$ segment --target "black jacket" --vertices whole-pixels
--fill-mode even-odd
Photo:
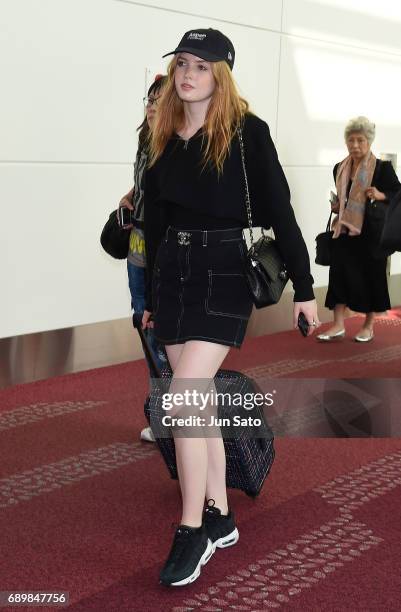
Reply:
[[[375,187],[380,191],[385,194],[386,199],[379,202],[378,218],[374,215],[370,216],[368,207],[373,206],[368,198],[366,201],[366,208],[361,233],[361,237],[368,252],[374,259],[388,258],[392,251],[384,247],[381,243],[381,236],[384,225],[384,218],[385,212],[381,213],[382,203],[387,207],[390,201],[400,189],[401,185],[390,161],[383,161],[377,158],[371,185]],[[335,164],[333,171],[334,181],[336,181],[337,172],[339,164]],[[351,186],[351,180],[347,190],[348,194]]]
[[[201,129],[188,142],[175,135],[169,140],[162,155],[153,166],[147,170],[145,181],[145,238],[147,262],[147,284],[146,297],[147,307],[151,310],[151,283],[154,261],[158,246],[169,223],[163,203],[173,202],[196,212],[220,218],[235,219],[241,227],[248,227],[245,200],[245,186],[238,137],[234,137],[220,177],[211,163],[202,171],[203,138]],[[306,301],[314,298],[308,253],[290,203],[290,191],[266,122],[249,113],[244,120],[243,133],[247,172],[251,201],[253,223],[255,227],[273,228],[274,232],[294,286],[296,301]]]
[[[377,159],[371,185],[375,187],[380,191],[386,195],[386,203],[401,189],[401,185],[390,161],[382,161]],[[333,171],[334,181],[336,181],[337,171],[340,164],[338,162],[334,167]],[[369,201],[367,198],[367,205]]]
[[[387,198],[383,201],[379,202],[379,205],[388,203],[401,188],[401,184],[395,172],[391,162],[377,159],[375,168],[372,179],[372,186],[382,192]],[[368,208],[371,204],[368,198],[366,200],[366,207],[361,234],[365,241],[370,243],[371,254],[376,257],[387,257],[388,253],[381,249],[379,245],[382,228],[384,221],[384,217],[381,226],[376,223],[372,224],[369,219]],[[336,180],[339,163],[334,166],[333,171],[334,183]],[[348,186],[348,193],[351,186],[351,180]]]

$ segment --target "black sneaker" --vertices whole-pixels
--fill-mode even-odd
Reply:
[[[192,528],[181,524],[176,531],[174,539],[170,553],[160,574],[160,582],[165,585],[177,586],[181,586],[189,584],[195,581],[200,576],[201,566],[206,564],[212,555],[212,545],[209,539],[204,525],[198,528]]]
[[[231,511],[226,515],[222,515],[220,509],[214,506],[214,500],[209,499],[203,515],[203,523],[206,528],[208,536],[212,543],[212,551],[215,552],[216,548],[223,548],[231,546],[237,543],[239,538],[239,532],[235,525],[233,512]]]

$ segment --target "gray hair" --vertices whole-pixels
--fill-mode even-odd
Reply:
[[[370,145],[371,145],[375,137],[375,124],[368,119],[367,117],[363,116],[360,116],[350,119],[345,128],[344,135],[346,141],[351,133],[356,132],[362,132],[367,139]]]

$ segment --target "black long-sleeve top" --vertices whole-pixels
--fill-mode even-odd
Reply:
[[[233,137],[230,151],[224,162],[222,174],[218,175],[216,168],[210,163],[203,170],[203,139],[201,129],[193,137],[186,141],[175,134],[169,140],[162,155],[152,167],[147,170],[145,180],[145,237],[147,264],[146,302],[148,310],[152,311],[151,296],[151,285],[153,269],[157,249],[168,226],[179,217],[177,211],[182,210],[183,218],[203,216],[205,224],[202,229],[217,229],[225,227],[248,227],[245,199],[245,185],[238,136]],[[251,114],[247,114],[243,126],[243,136],[247,174],[250,194],[253,226],[268,228],[272,227],[295,290],[294,301],[306,301],[314,299],[308,252],[290,202],[290,191],[266,122]],[[211,228],[211,219],[215,218],[215,225]]]

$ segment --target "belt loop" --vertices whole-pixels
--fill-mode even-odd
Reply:
[[[203,233],[203,247],[207,246],[207,230],[204,230]]]
[[[168,226],[168,227],[166,231],[165,238],[165,242],[168,242],[169,235],[169,231],[171,226]]]

